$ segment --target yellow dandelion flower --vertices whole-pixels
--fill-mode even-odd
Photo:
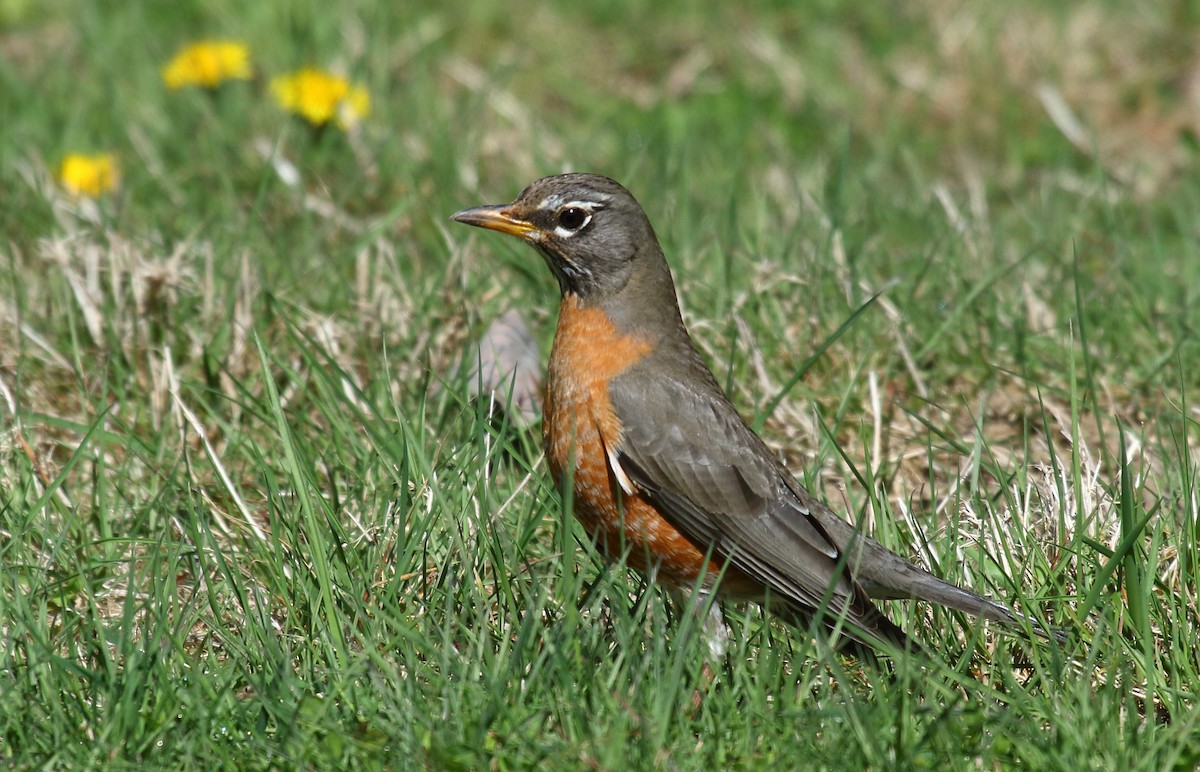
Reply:
[[[274,96],[282,107],[301,116],[314,126],[321,127],[333,119],[342,129],[347,129],[370,113],[370,99],[365,89],[337,76],[315,68],[305,68],[293,73],[273,79],[271,86]]]
[[[120,175],[114,154],[103,153],[94,155],[76,154],[68,154],[62,161],[59,174],[59,179],[64,188],[73,195],[95,197],[112,190],[119,184]]]
[[[244,44],[232,41],[211,40],[197,42],[183,48],[162,70],[162,76],[167,86],[173,90],[189,86],[197,86],[213,89],[228,79],[249,79],[252,75],[248,49]]]

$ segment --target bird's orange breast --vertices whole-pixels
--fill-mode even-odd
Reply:
[[[549,366],[543,432],[549,467],[565,496],[571,496],[574,513],[601,550],[610,557],[626,556],[629,565],[642,571],[654,570],[659,579],[678,586],[691,586],[703,571],[709,586],[719,576],[720,566],[706,561],[704,552],[680,533],[634,488],[632,494],[621,487],[631,485],[615,461],[622,442],[622,424],[610,401],[608,383],[652,352],[652,343],[635,335],[621,334],[602,309],[584,307],[576,296],[568,294],[563,298]]]

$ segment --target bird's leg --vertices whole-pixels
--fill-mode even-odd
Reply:
[[[719,603],[711,597],[712,593],[708,589],[690,590],[671,588],[668,592],[675,604],[688,610],[700,623],[700,629],[709,652],[708,661],[720,661],[726,656],[728,648],[729,630],[725,622]]]
[[[725,622],[719,602],[709,598],[710,593],[702,590],[695,598],[696,608],[695,613],[704,615],[701,626],[709,652],[709,660],[705,662],[706,667],[709,662],[720,662],[727,656],[729,637],[729,629]],[[704,612],[707,605],[707,613]]]
[[[725,622],[719,602],[714,600],[709,604],[706,598],[702,603],[701,598],[697,598],[699,612],[703,613],[704,604],[709,606],[702,622],[702,628],[709,651],[709,656],[702,664],[703,687],[705,691],[711,686],[716,674],[714,667],[718,667],[728,654],[729,629]],[[694,711],[698,711],[702,702],[701,690],[695,690],[692,699]]]
[[[719,603],[713,598],[708,590],[687,591],[678,590],[671,593],[677,603],[688,609],[688,613],[697,616],[704,642],[708,649],[708,655],[702,663],[701,672],[703,684],[692,693],[691,701],[693,713],[701,708],[704,694],[715,680],[717,669],[727,655],[729,638],[729,629],[725,622]]]

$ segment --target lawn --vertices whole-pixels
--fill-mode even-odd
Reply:
[[[1200,301],[1200,13],[1194,3],[1038,2],[749,3],[701,11],[681,3],[522,7],[509,3],[285,3],[0,1],[0,763],[31,767],[448,768],[1190,768],[1200,763],[1199,485]],[[691,615],[635,573],[599,560],[548,479],[537,425],[490,415],[462,361],[501,314],[518,311],[547,355],[559,289],[535,253],[517,242],[448,222],[461,207],[511,200],[533,178],[568,170],[601,172],[622,181],[644,204],[672,265],[690,331],[734,402],[809,489],[897,552],[1067,632],[1065,643],[1041,641],[920,603],[889,602],[885,610],[932,654],[867,663],[830,655],[755,607],[727,609],[731,650],[706,684],[705,643]],[[189,44],[228,40],[224,53],[168,66]]]

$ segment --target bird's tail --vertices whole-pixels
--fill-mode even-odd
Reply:
[[[839,550],[849,551],[850,572],[871,598],[878,599],[920,599],[1017,628],[1027,627],[1040,636],[1062,642],[1066,637],[1065,631],[1048,629],[1029,617],[1000,604],[942,580],[897,555],[858,531],[825,507],[813,507],[812,512]]]

